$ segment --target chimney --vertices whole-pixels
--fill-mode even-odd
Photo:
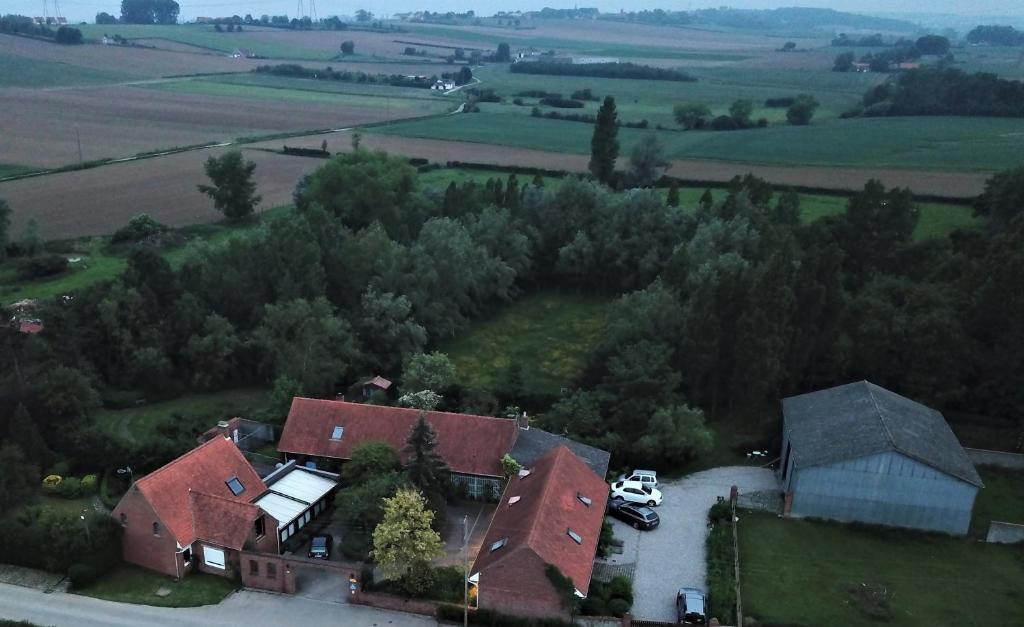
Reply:
[[[217,423],[217,429],[224,438],[231,439],[230,432],[230,421],[222,420]]]
[[[529,420],[526,412],[524,410],[521,415],[517,419],[519,428],[522,430],[529,430]]]

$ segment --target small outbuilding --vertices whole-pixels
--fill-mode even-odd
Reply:
[[[785,497],[784,514],[902,527],[956,534],[967,534],[974,502],[983,481],[940,412],[866,381],[861,381],[784,399],[782,457],[778,471]]]

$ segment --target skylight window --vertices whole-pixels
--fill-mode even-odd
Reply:
[[[585,505],[585,506],[590,507],[592,503],[592,499],[582,494],[583,493],[577,492],[577,499]]]
[[[508,537],[505,537],[493,542],[490,548],[490,551],[493,552],[505,546],[508,541]]]
[[[570,528],[566,530],[569,536],[575,543],[580,544],[582,543],[582,537],[577,533]]]
[[[226,483],[233,495],[237,496],[244,492],[245,488],[244,486],[237,477],[232,477],[226,481]]]
[[[521,496],[516,495],[518,496],[513,496],[509,498],[508,505],[510,506],[520,501],[521,500]]]
[[[530,475],[532,471],[526,468],[523,468],[519,470],[518,475],[519,479],[523,479]]]
[[[341,440],[343,436],[344,430],[344,426],[335,426],[331,436],[331,440]]]

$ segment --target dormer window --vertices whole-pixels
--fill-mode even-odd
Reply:
[[[511,506],[521,500],[521,496],[516,495],[518,496],[511,496],[508,502],[508,505]]]
[[[237,477],[232,477],[226,481],[226,484],[229,488],[234,496],[238,496],[246,490],[244,486]]]
[[[567,530],[567,534],[575,543],[580,544],[582,543],[582,537],[577,533],[570,528]]]
[[[518,473],[518,476],[520,480],[524,479],[531,474],[532,471],[526,468],[521,468]]]
[[[508,537],[504,537],[496,541],[491,545],[490,550],[492,552],[496,551],[506,545],[508,541]]]
[[[577,499],[586,506],[590,507],[593,501],[588,497],[577,491]]]
[[[344,428],[343,426],[334,426],[330,439],[334,441],[339,441],[343,438]]]

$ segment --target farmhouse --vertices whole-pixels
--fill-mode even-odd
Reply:
[[[548,573],[549,565],[556,567],[561,575],[570,579],[577,597],[585,598],[588,592],[608,496],[608,488],[603,479],[565,445],[559,445],[509,481],[471,570],[470,581],[476,588],[477,607],[520,616],[568,618],[567,604]]]
[[[431,411],[425,415],[438,436],[437,452],[449,466],[453,483],[460,485],[471,498],[498,498],[503,474],[501,459],[509,453],[520,463],[531,463],[552,449],[566,445],[588,462],[594,472],[603,477],[608,467],[608,453],[529,426],[526,415],[517,420],[465,414]],[[330,467],[349,459],[355,446],[366,441],[384,441],[404,455],[406,440],[421,411],[413,409],[296,397],[293,402],[277,448],[287,458],[313,467],[326,465]]]
[[[808,516],[962,534],[968,530],[975,497],[983,482],[941,413],[866,381],[862,381],[783,399],[783,448],[779,474],[785,496],[785,514],[793,516]]]
[[[262,479],[230,439],[216,437],[135,482],[114,509],[112,516],[123,527],[122,550],[124,560],[179,579],[194,570],[230,577],[239,577],[240,551],[278,555],[290,537],[326,508],[337,482],[335,475],[287,464]]]

